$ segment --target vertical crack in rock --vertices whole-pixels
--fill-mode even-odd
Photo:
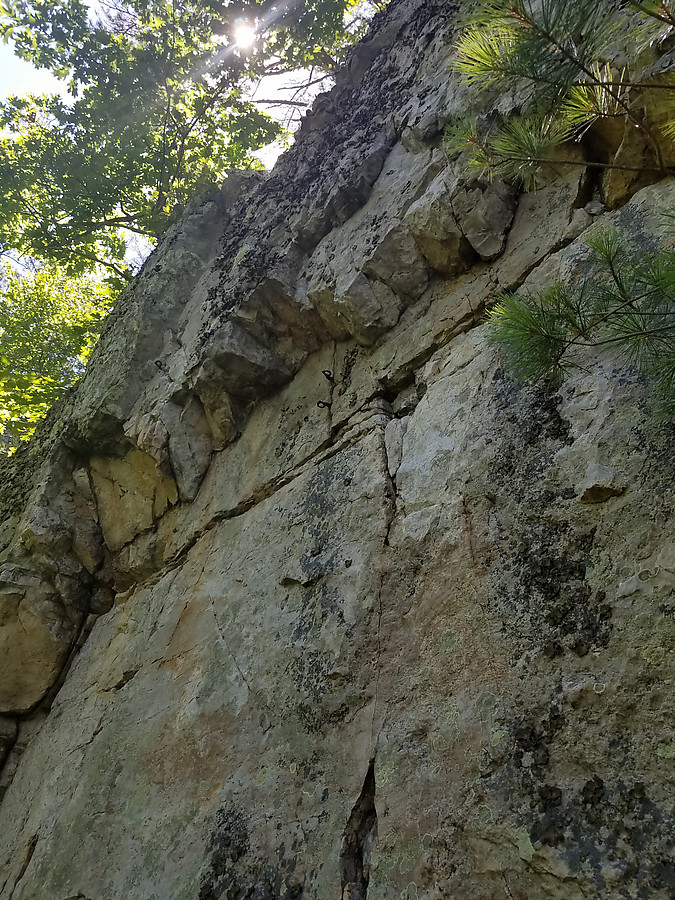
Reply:
[[[19,884],[23,878],[31,862],[39,837],[36,833],[31,838],[28,844],[20,870],[9,895],[9,900],[13,897]]]
[[[87,640],[100,614],[88,614],[83,616],[77,635],[53,683],[44,696],[29,713],[41,708],[48,711],[64,683],[69,672],[77,656]]]
[[[360,795],[352,811],[344,833],[340,859],[340,868],[342,891],[342,900],[366,900],[369,880],[371,855],[374,842],[377,836],[377,814],[375,804],[375,789],[374,760],[371,760]]]
[[[396,473],[392,469],[388,453],[385,427],[381,432],[382,438],[380,449],[384,476],[386,480],[387,488],[386,514],[385,524],[386,528],[382,548],[383,555],[388,551],[390,532],[397,514],[398,504],[398,497],[396,483]],[[380,578],[376,601],[377,617],[377,632],[375,684],[373,710],[371,724],[371,736],[372,746],[376,747],[376,721],[378,709],[382,646],[381,637],[381,631],[383,611],[382,595],[386,576],[386,565],[382,564],[380,572]],[[395,420],[390,417],[390,423]]]
[[[213,596],[209,595],[209,605],[215,621],[217,631],[221,642],[225,648],[233,663],[240,677],[248,692],[253,696],[255,692],[251,688],[245,675],[240,666],[236,657],[232,651],[227,641],[216,612]]]
[[[18,733],[18,718],[9,716],[0,716],[0,775],[7,759],[17,739]]]

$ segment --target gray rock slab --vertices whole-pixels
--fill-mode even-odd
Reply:
[[[17,878],[27,851],[32,857],[14,892],[15,898],[50,898],[82,894],[99,897],[186,897],[207,884],[217,891],[236,883],[241,890],[265,883],[276,897],[311,878],[315,898],[338,894],[340,843],[343,827],[359,794],[372,755],[379,589],[378,561],[386,533],[389,502],[382,433],[374,434],[301,476],[268,501],[208,532],[192,549],[180,570],[167,571],[151,586],[118,598],[112,611],[100,619],[48,718],[49,726],[28,750],[24,772],[37,765],[50,776],[40,784],[17,775],[3,801],[2,816],[24,822],[19,830],[2,828],[2,884]],[[237,831],[242,850],[219,854]],[[258,752],[249,754],[252,734],[262,739]],[[323,759],[318,749],[327,740],[332,748]],[[337,519],[330,513],[338,506],[348,514]],[[335,728],[344,735],[335,743]]]

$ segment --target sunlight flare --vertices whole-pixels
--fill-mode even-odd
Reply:
[[[257,37],[256,30],[250,25],[244,23],[236,25],[233,34],[236,45],[242,49],[250,49],[254,44]]]

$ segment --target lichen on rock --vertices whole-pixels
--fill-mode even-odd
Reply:
[[[392,0],[271,173],[232,175],[188,206],[119,303],[82,382],[48,417],[29,446],[1,463],[0,600],[0,896],[1,900],[294,898],[344,900],[628,897],[663,900],[672,893],[672,658],[675,639],[672,426],[650,415],[643,383],[609,354],[599,355],[557,389],[514,383],[489,344],[482,315],[493,289],[532,289],[584,271],[587,235],[612,224],[638,249],[663,242],[663,212],[672,208],[675,183],[612,185],[612,203],[600,203],[577,148],[537,193],[468,177],[440,152],[442,125],[468,97],[447,71],[457,23],[455,5],[436,0]]]

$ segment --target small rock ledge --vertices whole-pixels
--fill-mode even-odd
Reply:
[[[443,124],[476,100],[448,74],[458,11],[444,0],[392,0],[328,92],[318,98],[295,143],[270,174],[236,172],[188,206],[114,310],[82,383],[52,411],[30,444],[2,464],[0,553],[0,900],[294,898],[343,900],[633,897],[666,900],[674,886],[668,853],[672,830],[672,657],[675,644],[672,427],[648,417],[643,385],[608,356],[592,360],[556,393],[512,384],[486,340],[482,314],[494,289],[533,289],[583,272],[587,237],[610,224],[639,250],[664,243],[663,213],[675,203],[675,182],[594,175],[577,146],[536,193],[523,194],[503,182],[471,178],[441,151]],[[643,152],[624,136],[599,135],[614,156]]]

